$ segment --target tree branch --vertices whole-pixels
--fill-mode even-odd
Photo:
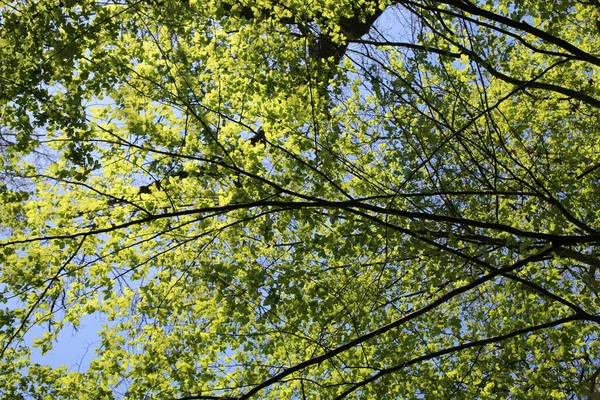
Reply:
[[[345,344],[323,354],[290,367],[266,380],[243,395],[238,397],[241,400],[247,399],[251,397],[267,387],[280,381],[284,378],[294,373],[304,369],[312,365],[318,364],[371,339],[381,335],[429,312],[446,303],[456,297],[495,278],[503,273],[507,273],[520,268],[532,262],[538,261],[554,250],[554,245],[544,250],[531,256],[525,258],[511,265],[496,270],[477,279],[466,285],[457,288],[442,296],[432,303],[388,324],[355,339]],[[581,317],[570,317],[576,319]]]
[[[571,315],[571,316],[550,322],[529,327],[514,331],[510,333],[490,338],[467,343],[417,357],[396,366],[384,369],[369,378],[359,382],[335,398],[336,400],[340,400],[361,387],[373,382],[385,375],[396,372],[408,367],[431,359],[450,354],[471,348],[504,341],[514,337],[564,324],[575,321],[583,320],[584,318],[578,315]]]

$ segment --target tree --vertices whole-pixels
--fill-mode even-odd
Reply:
[[[39,0],[3,3],[0,20],[0,82],[3,228],[0,247],[2,308],[0,335],[0,393],[7,398],[247,399],[252,398],[373,398],[590,399],[598,397],[600,300],[598,295],[600,166],[599,80],[600,48],[597,1],[352,1],[244,0],[100,2]],[[32,345],[48,351],[63,330],[76,328],[86,314],[103,318],[94,360],[82,371],[39,365],[31,360]],[[24,335],[36,325],[47,330],[31,344]]]

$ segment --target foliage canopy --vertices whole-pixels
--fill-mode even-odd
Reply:
[[[72,1],[4,1],[0,13],[0,126],[2,229],[0,248],[0,392],[5,398],[118,399],[376,398],[593,399],[600,383],[600,302],[596,277],[600,259],[600,82],[600,5],[597,1],[341,0]],[[93,360],[79,371],[34,363],[34,346],[45,352],[90,314],[103,321]],[[43,326],[43,334],[31,341],[26,333]]]

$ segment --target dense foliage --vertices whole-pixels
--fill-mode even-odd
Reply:
[[[361,398],[596,399],[600,392],[600,286],[596,278],[600,259],[600,5],[599,1],[481,0],[280,0],[132,1],[4,0],[0,10],[0,195],[2,207],[0,249],[0,394],[7,399],[94,399]],[[87,315],[101,321],[92,361],[80,370],[41,364],[32,359],[35,351],[48,352],[62,332],[75,330]]]

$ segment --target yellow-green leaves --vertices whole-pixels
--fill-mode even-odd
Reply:
[[[598,363],[599,175],[598,5],[589,3],[525,1],[475,2],[331,1],[309,2],[297,0],[215,1],[169,1],[127,2],[20,2],[0,7],[0,117],[0,200],[2,204],[0,239],[0,365],[0,395],[9,398],[175,399],[180,398],[506,398],[523,399],[576,398],[589,396]],[[77,368],[50,357],[70,337],[79,335],[90,349],[78,349]]]

